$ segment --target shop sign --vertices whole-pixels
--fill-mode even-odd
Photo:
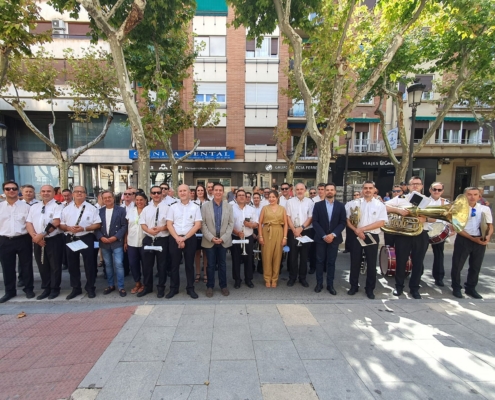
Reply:
[[[266,164],[264,169],[268,172],[272,172],[285,171],[288,169],[286,164],[280,164],[276,165],[270,164]],[[317,165],[300,164],[295,166],[295,170],[298,171],[316,171],[317,169]],[[331,167],[329,165],[328,171],[331,171]]]
[[[230,160],[235,159],[235,150],[213,150],[209,151],[203,150],[199,150],[194,152],[189,156],[187,160]],[[167,159],[169,158],[167,152],[164,150],[150,150],[150,160],[156,160]],[[182,151],[174,151],[174,158],[181,158],[190,151],[188,150],[184,150]],[[137,150],[129,150],[129,158],[133,160],[138,160],[138,154]]]
[[[374,167],[380,167],[389,166],[393,165],[391,161],[389,160],[374,160],[370,161],[363,161],[362,164],[363,166]]]

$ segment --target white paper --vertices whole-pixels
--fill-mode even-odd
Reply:
[[[414,191],[410,193],[407,199],[409,201],[413,195],[417,194],[418,195],[422,197],[422,200],[418,206],[418,208],[423,209],[427,207],[431,201],[431,199],[418,192]]]
[[[75,252],[88,248],[88,247],[82,240],[78,240],[76,241],[70,242],[66,244],[73,252]]]
[[[158,251],[162,252],[162,246],[144,246],[144,250],[147,250]]]
[[[376,242],[372,235],[369,233],[368,233],[364,235],[370,239],[372,243],[366,244],[361,238],[357,237],[357,239],[363,247],[376,244]]]
[[[232,240],[232,243],[235,244],[244,244],[242,243],[248,244],[249,242],[249,240],[247,239],[241,239],[237,240]]]
[[[99,242],[94,241],[96,242],[94,242],[94,247],[95,249],[99,249],[100,245],[99,247]]]
[[[302,237],[297,237],[296,240],[300,241],[302,243],[308,243],[315,242],[310,237],[306,236],[300,236]]]

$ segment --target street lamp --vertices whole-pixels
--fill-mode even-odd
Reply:
[[[347,124],[347,125],[343,130],[345,131],[346,149],[344,179],[344,185],[343,200],[345,204],[347,201],[347,183],[348,163],[349,141],[351,140],[352,136],[353,127],[351,125]]]
[[[410,135],[409,148],[409,153],[408,176],[408,181],[413,175],[413,155],[414,141],[415,123],[417,107],[421,104],[422,95],[426,87],[425,85],[420,83],[416,80],[413,85],[412,85],[407,88],[408,96],[408,103],[411,108],[412,106],[411,131]]]
[[[2,160],[3,174],[3,178],[2,176],[4,183],[6,180],[6,175],[7,177],[6,170],[6,156],[5,147],[7,131],[7,126],[0,122],[0,131],[1,151]]]

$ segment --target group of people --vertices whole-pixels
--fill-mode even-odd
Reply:
[[[336,259],[343,239],[342,232],[346,229],[350,255],[349,296],[358,293],[361,263],[364,257],[367,263],[365,291],[368,298],[375,299],[376,271],[380,231],[391,215],[409,216],[410,195],[424,191],[420,177],[411,177],[405,196],[403,189],[392,188],[393,198],[385,202],[378,198],[374,181],[364,181],[361,192],[355,192],[352,200],[345,205],[336,200],[337,187],[332,183],[320,184],[308,191],[302,182],[292,187],[287,183],[269,188],[254,187],[251,193],[237,187],[226,195],[222,183],[209,182],[192,189],[184,184],[177,188],[178,198],[172,197],[167,183],[151,187],[149,195],[132,188],[125,189],[122,204],[116,204],[114,192],[108,191],[101,192],[101,205],[95,206],[86,201],[86,189],[81,186],[61,191],[64,201],[55,200],[55,187],[43,185],[39,193],[41,201],[35,199],[33,186],[25,185],[22,189],[23,200],[19,200],[19,186],[13,181],[4,182],[2,186],[6,201],[0,203],[0,259],[4,278],[5,292],[0,304],[17,295],[17,286],[22,286],[27,298],[34,298],[33,254],[40,273],[42,293],[36,299],[54,299],[60,295],[63,263],[67,265],[72,289],[68,301],[83,293],[79,258],[82,258],[85,274],[85,290],[89,298],[94,298],[98,250],[103,258],[108,286],[103,290],[104,295],[117,290],[120,296],[126,296],[124,265],[128,265],[135,284],[130,293],[142,297],[154,292],[155,276],[157,297],[170,299],[179,292],[181,262],[185,268],[187,294],[194,299],[199,297],[194,288],[203,274],[207,297],[213,297],[217,277],[221,295],[228,296],[226,256],[229,249],[232,257],[232,274],[235,290],[243,284],[252,289],[254,271],[262,272],[266,288],[277,288],[284,252],[286,256],[289,275],[287,286],[292,287],[297,282],[308,288],[307,275],[316,273],[315,293],[322,292],[326,273],[326,288],[330,294],[336,295],[334,284]],[[467,259],[470,263],[464,292],[475,298],[481,298],[476,288],[486,246],[493,232],[492,216],[489,208],[478,203],[480,196],[478,189],[470,187],[465,189],[470,209],[467,225],[455,240],[451,275],[453,295],[462,298],[460,273]],[[414,299],[420,299],[420,282],[424,267],[423,262],[428,246],[428,231],[434,219],[418,215],[418,220],[423,228],[418,235],[386,234],[386,244],[395,247],[396,263],[394,296],[403,294],[408,258],[413,262],[408,290]],[[433,276],[438,286],[444,286],[443,243],[433,245],[434,259]],[[435,182],[430,187],[430,205],[447,203],[442,197],[443,183]],[[486,238],[482,238],[480,226],[483,213],[489,228]],[[169,278],[169,292],[164,293]],[[16,284],[16,267],[20,282]],[[203,269],[200,264],[203,252]]]

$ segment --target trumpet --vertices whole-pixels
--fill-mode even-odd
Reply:
[[[243,222],[243,229],[242,227],[243,237],[242,248],[243,250],[242,254],[243,256],[247,256],[246,250],[246,246],[245,239],[246,241],[245,234],[245,227]]]

